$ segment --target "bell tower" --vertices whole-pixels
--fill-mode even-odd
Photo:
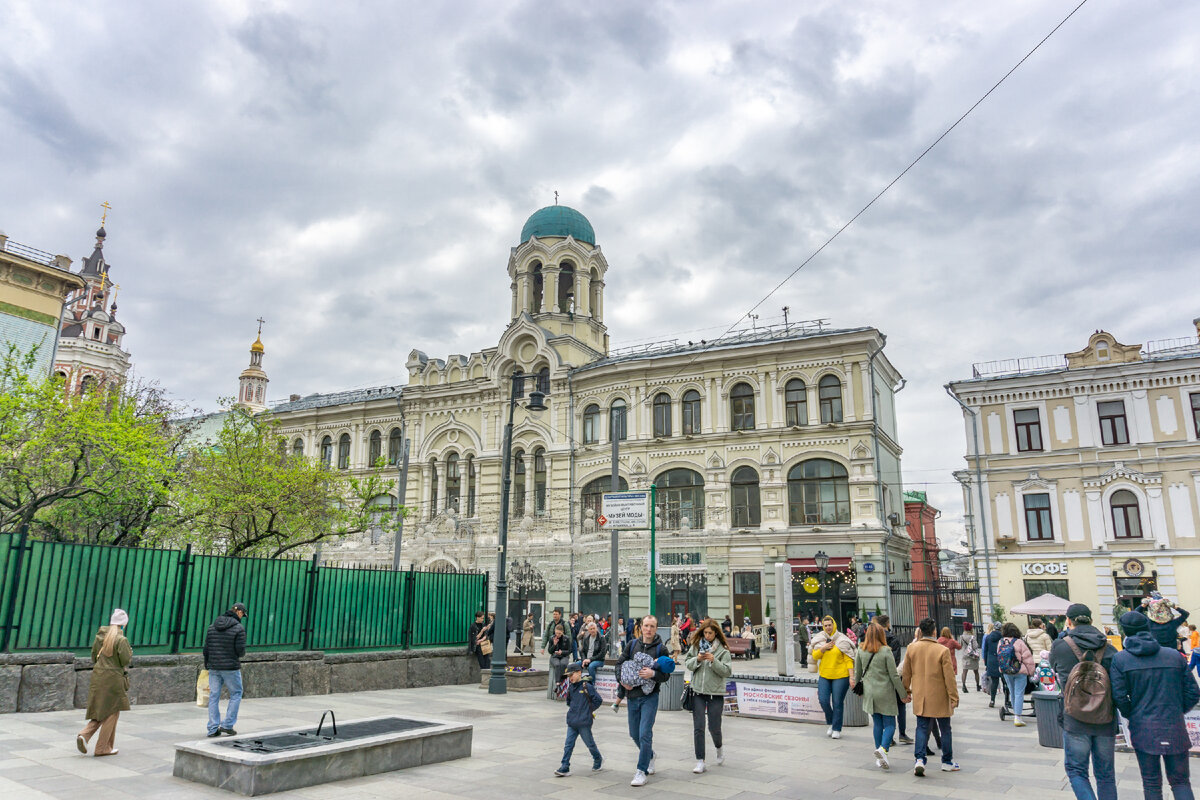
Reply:
[[[265,351],[261,338],[261,330],[265,320],[258,318],[258,336],[250,348],[250,363],[241,373],[239,377],[239,386],[236,404],[254,413],[266,410],[266,393],[269,380],[261,365]]]

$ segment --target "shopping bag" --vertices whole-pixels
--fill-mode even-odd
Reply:
[[[196,685],[197,694],[196,703],[197,707],[207,707],[209,704],[210,693],[209,686],[209,675],[207,669],[200,669]]]

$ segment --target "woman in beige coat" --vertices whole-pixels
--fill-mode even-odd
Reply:
[[[112,614],[109,625],[98,630],[90,651],[94,666],[89,687],[86,714],[88,722],[76,737],[77,750],[86,755],[88,741],[99,731],[94,753],[98,757],[118,754],[118,750],[113,747],[116,727],[120,711],[129,710],[127,671],[132,659],[132,649],[122,630],[129,620],[125,610],[117,609]]]

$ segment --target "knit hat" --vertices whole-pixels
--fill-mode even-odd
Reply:
[[[1148,631],[1149,622],[1146,616],[1136,611],[1130,611],[1123,614],[1119,619],[1120,625],[1126,636],[1132,635],[1136,633]]]
[[[671,658],[667,656],[661,656],[656,661],[656,668],[665,675],[669,675],[673,673],[676,667],[675,661]]]
[[[120,626],[124,626],[128,624],[129,618],[127,612],[118,608],[113,611],[110,620],[110,625]]]

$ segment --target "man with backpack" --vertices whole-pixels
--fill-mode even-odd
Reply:
[[[1075,603],[1067,609],[1067,629],[1062,637],[1054,641],[1050,654],[1050,663],[1062,688],[1063,704],[1061,723],[1063,731],[1065,770],[1077,800],[1117,800],[1114,760],[1117,726],[1110,676],[1113,658],[1118,653],[1102,632],[1091,624],[1091,611],[1086,605]],[[1089,776],[1089,757],[1097,785],[1093,792]]]
[[[1122,614],[1119,622],[1126,635],[1125,648],[1113,658],[1110,674],[1114,704],[1129,721],[1129,739],[1137,757],[1145,800],[1162,800],[1163,763],[1175,800],[1191,800],[1189,749],[1191,745],[1184,716],[1200,699],[1200,688],[1188,673],[1184,658],[1172,648],[1162,646],[1151,632],[1148,618],[1135,611]]]

